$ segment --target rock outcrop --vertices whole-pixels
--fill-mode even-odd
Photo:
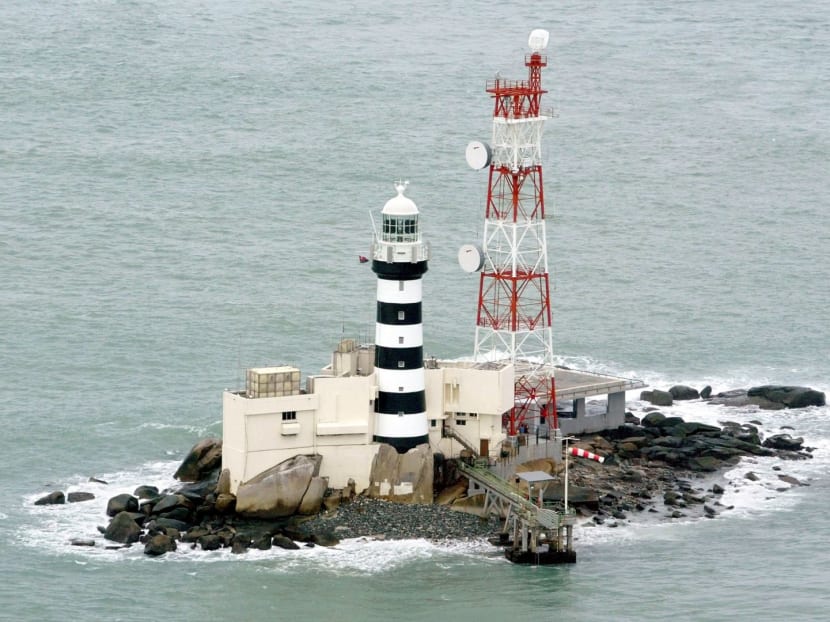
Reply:
[[[198,482],[209,478],[213,472],[221,468],[222,448],[222,439],[208,438],[200,441],[194,445],[174,475],[177,480],[185,482]]]
[[[385,499],[403,503],[433,503],[433,480],[434,474],[433,455],[428,444],[418,446],[401,455],[391,445],[381,444],[372,464],[368,497]]]
[[[249,518],[270,519],[286,517],[296,514],[301,507],[307,512],[314,508],[319,509],[327,484],[326,479],[317,477],[319,471],[320,457],[312,457],[300,455],[289,459],[271,468],[239,486],[236,497],[236,513]],[[316,476],[317,481],[311,485]]]
[[[756,404],[763,409],[796,408],[802,408],[810,406],[822,406],[826,405],[824,393],[805,387],[795,386],[765,385],[751,388],[746,392],[752,403]]]

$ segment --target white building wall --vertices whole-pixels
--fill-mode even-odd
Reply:
[[[230,391],[223,393],[223,467],[231,472],[231,492],[236,492],[239,484],[298,454],[318,454],[323,457],[320,474],[329,478],[329,486],[336,488],[344,487],[353,478],[359,491],[368,487],[371,463],[379,448],[371,439],[374,433],[374,400],[378,391],[375,374],[364,376],[335,377],[311,376],[308,383],[311,393],[280,397],[251,399]],[[452,427],[456,413],[476,413],[476,417],[466,417],[467,425],[457,427],[471,445],[478,449],[481,437],[489,440],[491,455],[496,455],[504,436],[501,426],[501,415],[513,406],[513,366],[483,370],[468,363],[447,363],[443,366],[425,369],[425,386],[428,421],[437,420],[437,426],[428,428],[431,448],[452,457],[457,456],[463,446],[457,441],[442,437],[444,419]],[[296,418],[283,421],[283,412],[295,412]]]

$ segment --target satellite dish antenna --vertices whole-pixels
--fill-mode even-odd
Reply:
[[[484,262],[483,252],[480,246],[476,244],[463,244],[459,250],[458,255],[458,261],[461,267],[465,272],[470,273],[478,272],[482,269]]]
[[[549,39],[549,31],[542,29],[535,29],[529,34],[528,44],[532,51],[537,53],[542,51],[547,47]]]
[[[466,160],[469,166],[475,170],[480,170],[490,165],[492,158],[492,151],[488,144],[477,141],[473,141],[468,144],[465,153]]]

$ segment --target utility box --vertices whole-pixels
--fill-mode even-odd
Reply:
[[[248,368],[246,378],[246,397],[251,398],[280,397],[300,394],[300,369],[288,366]]]

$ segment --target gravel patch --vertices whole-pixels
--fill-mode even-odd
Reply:
[[[494,517],[486,519],[470,514],[452,510],[448,506],[397,503],[357,496],[352,502],[342,504],[332,513],[319,515],[303,522],[299,527],[302,532],[309,534],[323,532],[330,532],[340,539],[368,537],[391,539],[414,539],[421,538],[433,541],[486,538],[499,532],[503,521]]]

